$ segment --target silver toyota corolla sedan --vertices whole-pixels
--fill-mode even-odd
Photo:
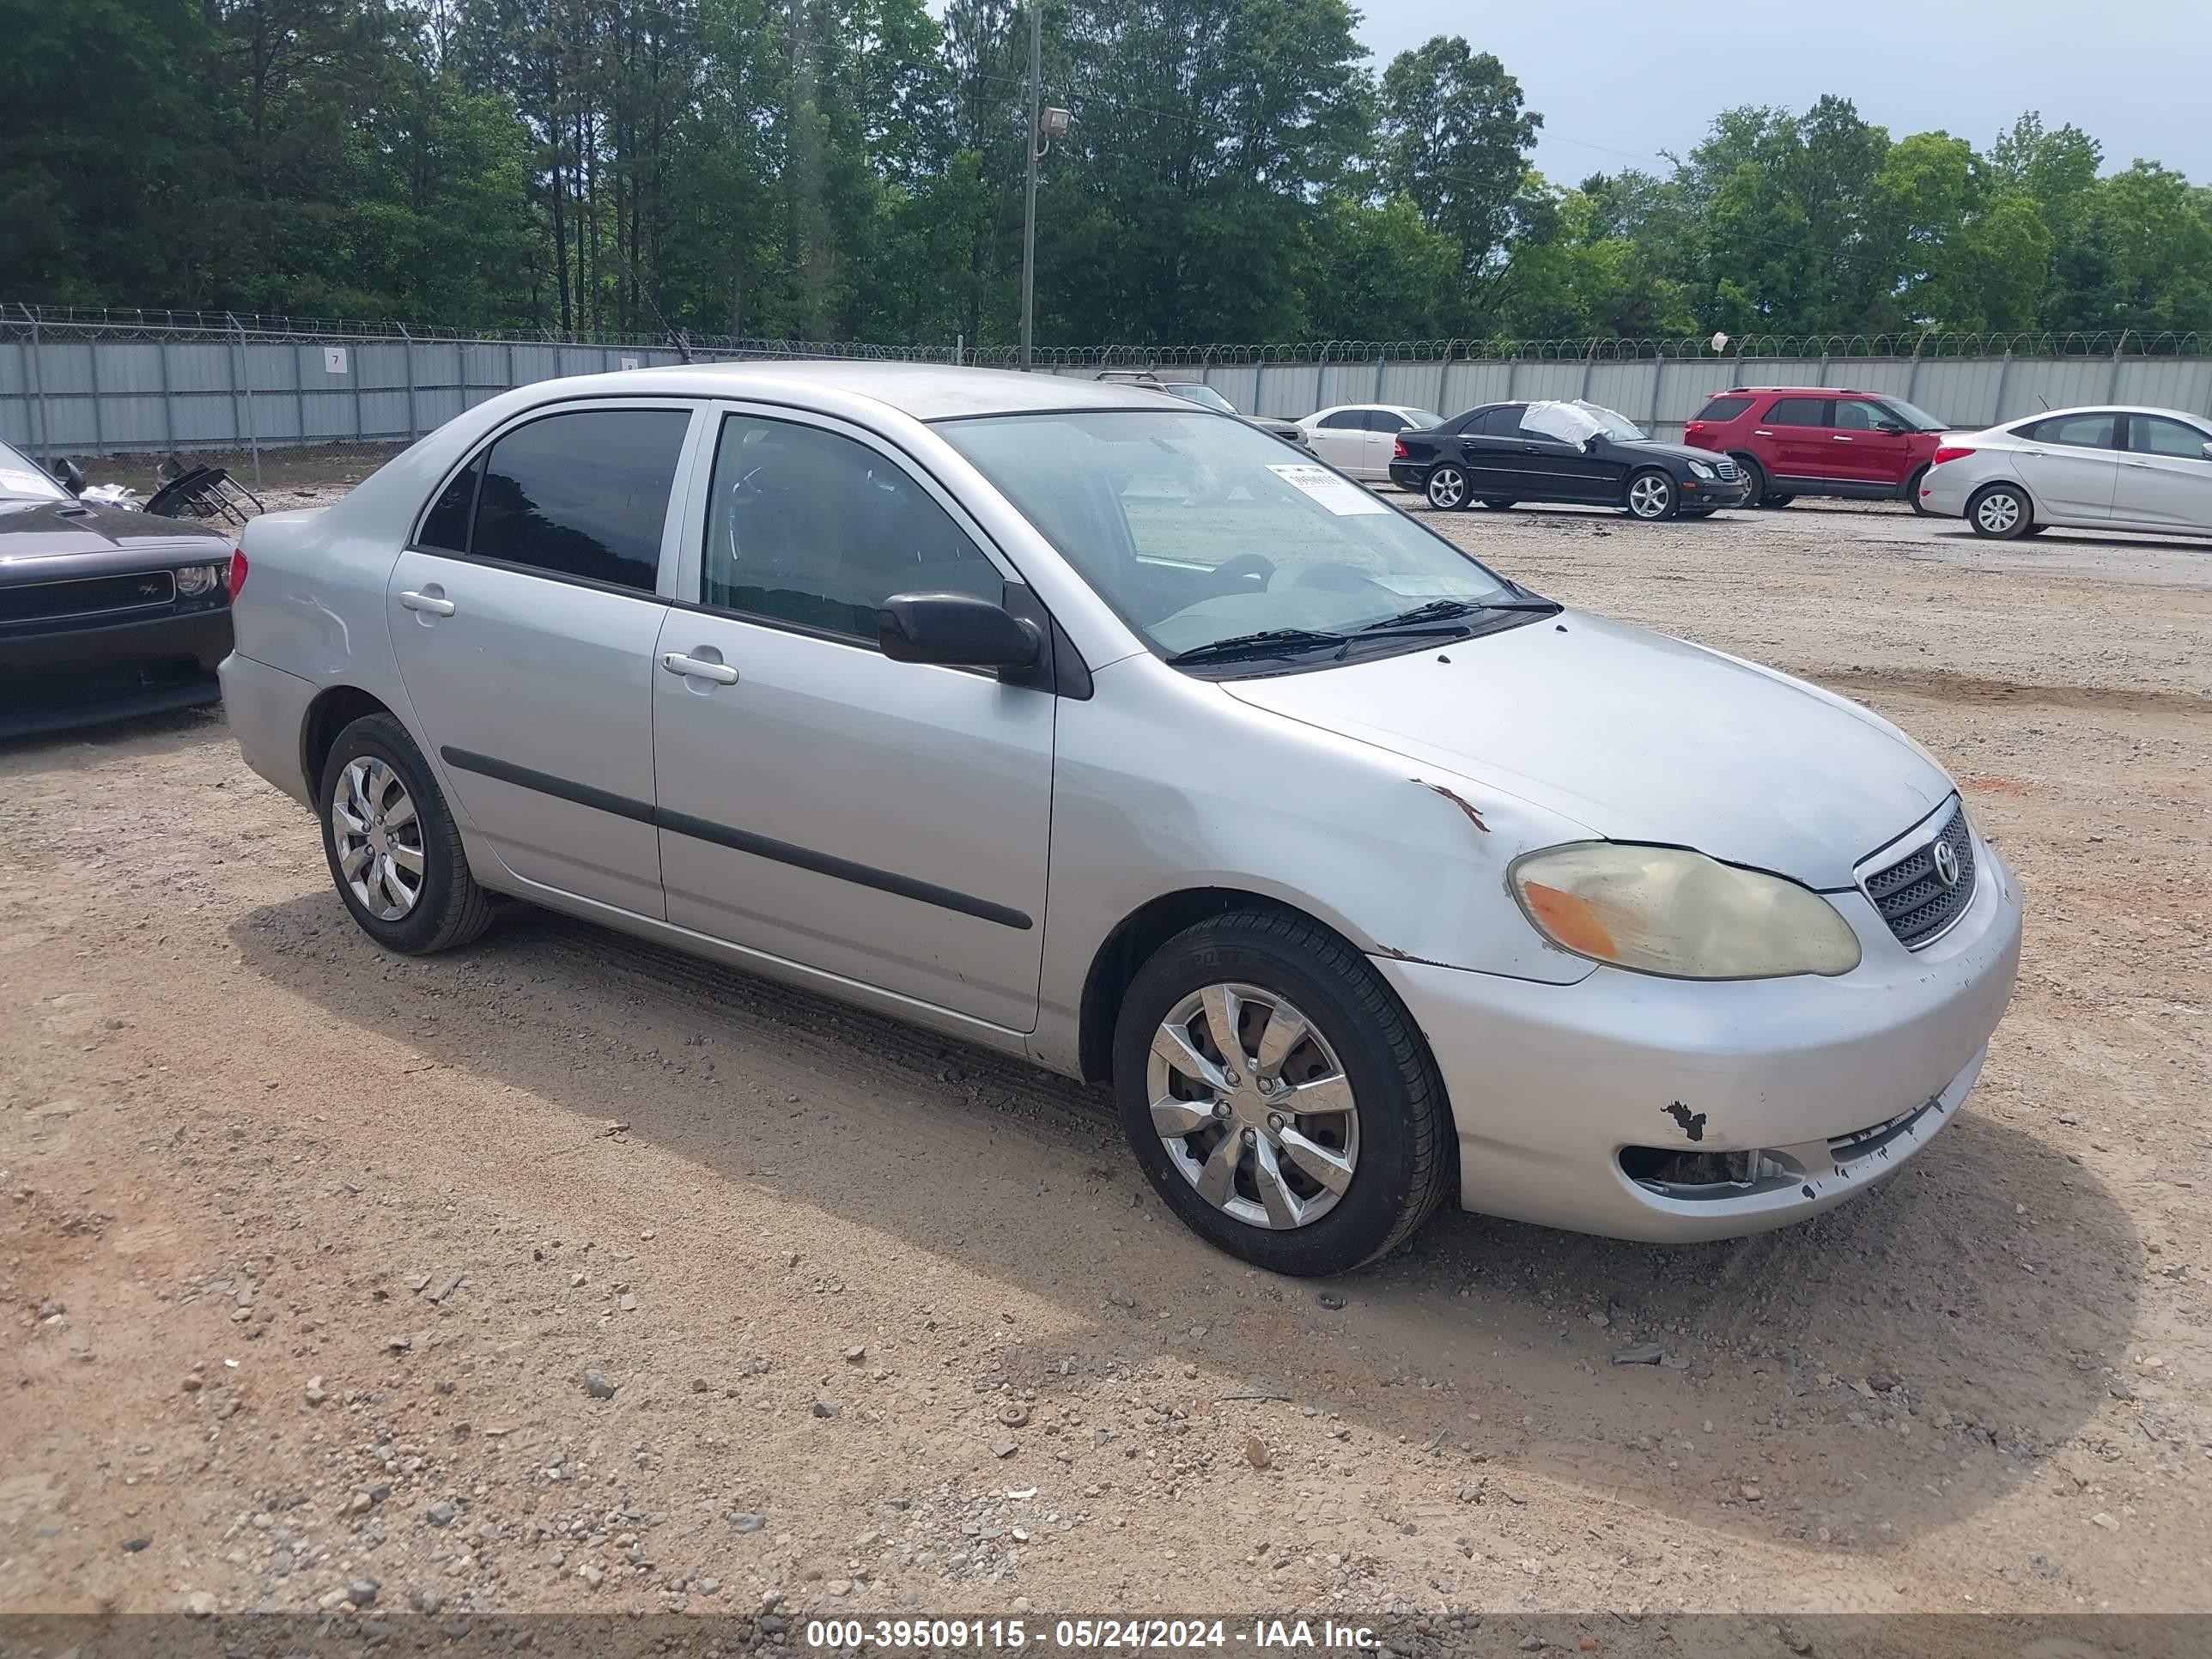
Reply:
[[[1238,421],[1129,388],[1010,373],[855,363],[683,367],[548,382],[497,396],[425,438],[330,508],[256,519],[233,569],[236,650],[222,669],[228,716],[251,766],[315,811],[337,893],[362,930],[390,950],[428,953],[473,939],[505,894],[784,979],[1112,1086],[1142,1170],[1169,1206],[1215,1245],[1287,1273],[1342,1271],[1402,1242],[1439,1203],[1626,1237],[1680,1241],[1759,1231],[1823,1211],[1898,1169],[1960,1111],[2013,987],[2022,923],[2019,887],[1928,753],[1863,707],[1746,661],[1562,607],[1516,584],[1365,490]]]
[[[2100,406],[2059,410],[1978,432],[1945,435],[1921,484],[1921,505],[1929,512],[1964,518],[1979,536],[2002,540],[2033,535],[2051,526],[2212,537],[2212,418],[2171,410]]]

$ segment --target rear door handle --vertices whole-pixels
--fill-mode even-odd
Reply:
[[[2147,463],[2130,460],[2122,462],[2121,465],[2136,470],[2154,470],[2150,463]]]
[[[679,676],[701,679],[724,685],[737,684],[740,676],[736,669],[721,663],[709,662],[679,653],[672,652],[662,654],[661,664],[665,670]]]
[[[438,617],[451,617],[456,613],[457,605],[451,600],[415,591],[403,591],[398,597],[403,608]]]

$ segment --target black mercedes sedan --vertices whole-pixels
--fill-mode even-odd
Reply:
[[[231,539],[203,526],[115,505],[82,501],[15,449],[0,443],[0,738],[212,702],[221,696],[216,670],[232,643],[228,584]]]
[[[1750,490],[1735,462],[1725,456],[1653,440],[1617,411],[1582,401],[1498,402],[1474,408],[1437,428],[1401,434],[1389,471],[1395,484],[1424,494],[1433,507],[1449,510],[1480,505],[1498,511],[1523,501],[1597,505],[1616,508],[1646,521],[1705,517],[1722,507],[1743,505]]]

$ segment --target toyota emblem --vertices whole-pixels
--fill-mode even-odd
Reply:
[[[1935,844],[1932,857],[1934,874],[1945,890],[1951,890],[1958,884],[1961,874],[1958,855],[1948,841],[1939,841]]]

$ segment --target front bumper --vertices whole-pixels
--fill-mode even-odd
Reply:
[[[1654,1242],[1686,1242],[1761,1231],[1820,1213],[1900,1167],[1953,1118],[1974,1081],[2016,976],[2022,927],[2019,884],[1999,855],[1981,844],[1974,900],[1959,925],[1919,952],[1896,944],[1863,893],[1831,895],[1862,937],[1866,959],[1848,976],[1735,982],[1676,981],[1601,967],[1574,986],[1547,985],[1413,962],[1373,957],[1426,1034],[1454,1106],[1464,1208],[1571,1230]],[[1680,1182],[1679,1166],[1765,1153],[1739,1181]]]
[[[1748,501],[1750,495],[1749,481],[1742,479],[1731,483],[1716,479],[1711,481],[1689,478],[1681,481],[1681,504],[1686,508],[1711,507],[1716,509],[1741,507]]]
[[[232,620],[227,606],[214,607],[80,626],[52,627],[31,633],[0,631],[0,737],[14,737],[77,727],[218,701],[217,665],[232,644]]]

